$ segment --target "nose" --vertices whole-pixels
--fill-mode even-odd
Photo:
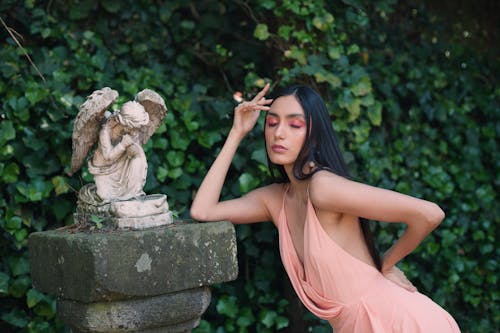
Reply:
[[[274,135],[276,139],[283,139],[285,136],[285,129],[282,123],[281,123],[277,125],[275,129]]]

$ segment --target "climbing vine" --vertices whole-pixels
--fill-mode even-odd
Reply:
[[[79,0],[42,2],[4,0],[0,5],[0,78],[0,330],[23,332],[67,332],[56,316],[54,299],[35,290],[31,283],[26,243],[30,233],[72,224],[77,190],[92,179],[86,169],[71,178],[66,175],[70,160],[72,122],[83,99],[94,90],[108,85],[120,93],[119,103],[129,100],[141,89],[152,88],[165,98],[169,111],[164,124],[144,148],[150,165],[145,192],[168,194],[170,206],[186,219],[192,196],[230,130],[234,91],[252,95],[268,81],[277,87],[298,81],[317,88],[326,100],[349,165],[355,178],[370,184],[396,190],[439,203],[448,217],[401,266],[418,287],[453,314],[464,332],[491,332],[499,328],[498,256],[494,230],[498,227],[499,115],[498,63],[488,48],[472,42],[474,30],[440,19],[418,1],[399,4],[392,0],[372,1],[304,1],[294,0],[214,1],[143,1]],[[237,226],[240,272],[238,280],[214,288],[212,303],[197,332],[271,332],[292,330],[291,299],[279,257],[276,231],[271,224]],[[235,197],[269,181],[260,125],[248,136],[235,157],[222,197]],[[372,223],[381,251],[395,241],[400,226]],[[308,314],[304,320],[313,332],[327,332],[327,325]]]

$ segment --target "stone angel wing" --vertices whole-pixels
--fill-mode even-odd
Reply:
[[[161,124],[167,112],[167,108],[163,99],[159,94],[152,90],[148,89],[144,89],[135,96],[135,101],[141,104],[149,115],[149,124],[143,128],[140,134],[140,138],[141,144],[145,144],[158,128]]]
[[[97,140],[101,126],[102,119],[105,117],[105,112],[118,97],[118,92],[108,87],[94,91],[79,108],[79,112],[74,123],[72,137],[72,153],[71,168],[67,175],[72,175],[81,168],[90,150]]]

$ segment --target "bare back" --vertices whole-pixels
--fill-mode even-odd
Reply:
[[[347,252],[356,258],[372,266],[375,266],[369,252],[360,227],[358,217],[342,213],[338,213],[323,209],[317,209],[312,201],[315,211],[322,228],[330,238]],[[284,206],[284,212],[287,219],[291,237],[296,251],[301,261],[303,261],[304,231],[304,225],[306,220],[307,204],[308,195],[306,193],[305,199],[299,199],[288,193],[287,189],[288,185],[283,186]]]

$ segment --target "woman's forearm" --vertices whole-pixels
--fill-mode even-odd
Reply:
[[[416,249],[419,244],[424,240],[427,235],[439,225],[444,218],[444,213],[437,205],[431,204],[433,205],[432,209],[429,209],[423,220],[417,223],[408,224],[407,228],[403,234],[385,254],[383,258],[382,267],[383,272],[390,269],[406,256]]]
[[[429,233],[421,233],[413,232],[407,228],[401,237],[386,252],[384,256],[383,255],[382,270],[383,272],[389,269],[398,263],[402,259],[413,251],[421,242],[427,235]]]
[[[232,129],[229,134],[222,149],[203,180],[196,194],[191,207],[190,212],[191,217],[199,221],[210,220],[210,213],[217,205],[219,201],[221,192],[225,179],[233,158],[244,135],[233,129]]]

